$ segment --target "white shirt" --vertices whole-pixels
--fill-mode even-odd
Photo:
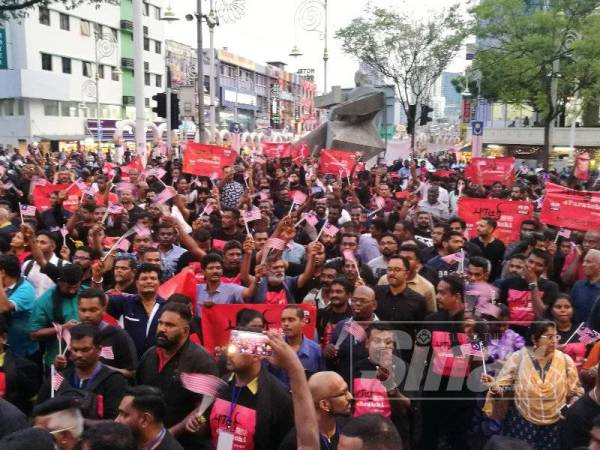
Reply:
[[[26,278],[32,284],[35,289],[36,297],[38,297],[51,288],[55,286],[55,284],[46,274],[42,273],[39,264],[33,260],[25,262],[22,266],[22,274],[24,277],[27,268],[32,264],[33,264]],[[48,262],[58,266],[59,260],[60,260],[54,253]],[[62,260],[62,264],[70,264],[68,261]]]

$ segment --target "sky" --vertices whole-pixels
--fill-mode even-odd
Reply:
[[[306,31],[295,25],[296,12],[302,0],[215,0],[215,4],[236,2],[245,4],[245,13],[236,23],[223,23],[215,29],[215,48],[227,47],[229,51],[261,63],[269,61],[281,61],[288,64],[287,69],[293,72],[301,68],[314,68],[318,90],[323,88],[323,56],[324,42],[318,32]],[[344,54],[334,35],[336,30],[350,23],[353,18],[361,16],[368,3],[379,6],[399,9],[417,17],[425,15],[429,12],[443,8],[449,2],[442,0],[328,0],[328,47],[329,51],[328,74],[328,86],[337,85],[348,87],[354,86],[354,74],[358,67],[358,62],[348,55]],[[166,25],[166,34],[167,38],[196,47],[196,25],[194,21],[187,22],[184,16],[195,12],[196,0],[162,0],[166,6],[170,4],[177,16],[183,19]],[[452,71],[461,71],[466,66],[463,50],[447,70]],[[296,43],[304,56],[295,58],[288,55]],[[209,48],[208,27],[204,26],[204,48]],[[203,0],[203,13],[209,13],[209,0]],[[323,0],[303,0],[316,3]]]

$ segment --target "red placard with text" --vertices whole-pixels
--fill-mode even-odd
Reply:
[[[565,228],[579,230],[600,230],[600,192],[584,191],[578,191],[563,187],[553,183],[546,183],[545,195],[540,215],[540,221],[545,224]]]
[[[288,158],[292,156],[292,146],[291,142],[264,142],[261,144],[263,155],[269,158]]]
[[[486,186],[492,185],[494,182],[499,182],[506,186],[512,186],[515,181],[515,159],[511,157],[503,158],[472,158],[470,163],[465,168],[465,177],[475,184]]]
[[[63,184],[57,185],[49,184],[44,186],[40,185],[36,185],[32,191],[33,203],[34,205],[40,212],[47,209],[51,208],[50,194],[54,192],[58,192],[68,188],[68,196],[63,203],[64,208],[71,212],[75,211],[79,205],[79,200],[81,192],[79,188],[75,185]]]
[[[322,149],[320,154],[319,167],[319,172],[325,174],[331,174],[338,176],[347,177],[351,175],[355,167],[360,156],[360,153],[356,152],[351,152],[339,150],[326,149]]]
[[[240,309],[253,309],[261,312],[266,319],[268,326],[268,330],[276,332],[281,332],[281,326],[280,319],[282,311],[287,305],[258,304],[233,304],[231,305],[215,305],[211,307],[202,307],[201,321],[204,347],[210,352],[213,353],[215,347],[224,347],[228,345],[230,332],[236,325],[236,316]],[[307,321],[304,327],[304,336],[314,340],[316,327],[316,309],[314,305],[308,305],[300,304],[299,306],[308,312]]]
[[[183,172],[199,176],[211,176],[216,173],[220,176],[222,172],[223,167],[233,165],[237,157],[237,153],[233,149],[221,147],[213,145],[201,144],[193,142],[187,142],[185,149],[183,163]]]
[[[511,201],[500,199],[488,199],[461,197],[458,204],[458,214],[467,224],[467,235],[469,239],[476,237],[476,224],[481,218],[490,217],[497,220],[498,224],[494,236],[505,243],[509,243],[514,241],[518,241],[520,237],[520,227],[522,222],[527,219],[531,219],[534,211],[533,204],[528,201]]]

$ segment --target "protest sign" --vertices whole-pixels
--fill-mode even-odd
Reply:
[[[267,329],[271,331],[281,333],[281,324],[280,319],[282,310],[287,306],[285,305],[253,304],[232,304],[230,305],[215,305],[208,308],[202,306],[201,321],[204,347],[210,352],[214,352],[215,347],[226,347],[229,341],[229,337],[230,331],[236,327],[236,315],[240,309],[253,309],[262,313],[266,320],[267,324]],[[299,304],[299,306],[308,313],[307,322],[304,328],[304,335],[311,339],[315,339],[316,315],[316,309],[314,305]]]
[[[34,188],[32,192],[33,202],[38,211],[43,211],[51,207],[50,195],[54,192],[58,192],[67,189],[67,197],[63,203],[63,205],[68,211],[73,212],[79,207],[79,199],[81,192],[79,188],[74,184],[71,185],[65,184],[56,185],[52,184],[48,184],[43,186],[38,184]]]
[[[520,227],[522,222],[527,219],[531,219],[534,209],[532,203],[528,201],[512,201],[501,199],[488,199],[460,197],[458,207],[458,215],[467,223],[467,234],[468,238],[473,238],[477,236],[476,229],[476,222],[482,218],[487,217],[495,219],[499,224],[493,235],[502,241],[506,244],[520,240]]]
[[[237,156],[233,149],[221,147],[214,145],[209,145],[192,142],[188,142],[185,149],[183,163],[183,172],[199,176],[206,176],[210,177],[213,173],[221,174],[224,167],[233,165]]]
[[[292,156],[292,146],[291,142],[264,142],[261,144],[263,155],[268,158],[288,158]]]
[[[547,182],[546,185],[545,195],[540,215],[540,221],[545,224],[565,228],[579,230],[600,230],[600,192],[584,191],[578,191]]]
[[[511,157],[503,158],[472,158],[470,163],[464,169],[465,177],[475,184],[486,186],[491,185],[496,182],[499,182],[506,186],[511,186],[515,181],[515,159]]]
[[[333,174],[337,176],[340,175],[344,177],[347,177],[351,175],[357,163],[357,161],[360,156],[359,152],[349,152],[340,150],[322,149],[321,151],[319,163],[319,172],[323,174]]]

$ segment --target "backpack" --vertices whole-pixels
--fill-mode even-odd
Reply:
[[[23,272],[23,276],[26,280],[28,276],[28,275],[31,271],[35,262],[36,261],[32,259],[25,262],[27,265]],[[57,267],[60,271],[60,269],[63,265],[64,261],[63,260],[59,258],[58,262]]]
[[[81,411],[84,418],[89,419],[103,419],[104,415],[104,399],[103,395],[94,393],[93,390],[101,384],[105,380],[116,373],[103,367],[103,370],[94,378],[92,382],[87,385],[85,389],[75,388],[65,380],[62,384],[60,388],[56,393],[57,396],[66,397],[73,399]]]

